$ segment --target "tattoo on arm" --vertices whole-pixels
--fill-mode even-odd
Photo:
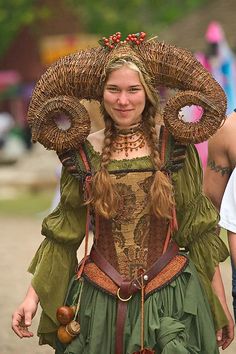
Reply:
[[[223,167],[220,165],[216,165],[215,161],[214,160],[210,160],[209,162],[208,160],[208,165],[210,168],[212,170],[216,172],[220,172],[222,176],[226,175],[230,175],[232,171],[231,167],[227,166],[228,167]]]

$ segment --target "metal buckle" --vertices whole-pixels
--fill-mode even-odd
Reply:
[[[186,253],[184,254],[189,253],[189,251],[188,247],[179,247],[179,252],[182,253]]]
[[[120,294],[120,288],[118,288],[117,292],[117,296],[120,301],[125,302],[129,301],[132,297],[132,294],[127,298],[126,299],[121,297]]]

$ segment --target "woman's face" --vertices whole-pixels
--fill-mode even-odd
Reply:
[[[124,66],[119,69],[112,71],[109,75],[105,85],[103,97],[104,101],[104,105],[105,109],[114,122],[114,123],[123,128],[126,128],[141,121],[142,117],[142,113],[145,107],[146,100],[146,96],[144,88],[141,83],[138,72],[135,71],[126,66]]]

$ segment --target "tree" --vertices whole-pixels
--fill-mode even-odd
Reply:
[[[0,56],[2,56],[7,49],[9,45],[16,35],[22,26],[29,25],[33,24],[38,18],[44,18],[50,14],[46,6],[43,6],[39,8],[37,6],[37,0],[0,0],[0,29],[1,33],[0,50]]]
[[[74,9],[83,25],[84,31],[99,34],[106,35],[119,31],[125,34],[144,30],[150,34],[156,34],[164,27],[184,16],[201,5],[206,3],[208,0],[122,0],[114,0],[111,4],[111,0],[64,0]]]
[[[119,31],[126,35],[132,32],[143,31],[148,32],[149,36],[156,34],[164,27],[184,16],[201,5],[212,0],[115,0],[113,1],[109,0],[59,0],[67,6],[71,7],[74,13],[83,27],[84,32],[105,35],[109,35],[115,32]],[[2,56],[21,27],[28,25],[32,26],[40,20],[53,16],[53,7],[57,5],[58,0],[0,0],[0,28],[1,32],[0,51],[0,56]]]

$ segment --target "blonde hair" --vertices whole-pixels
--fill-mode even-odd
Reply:
[[[156,171],[154,177],[150,190],[151,209],[156,216],[171,219],[172,215],[172,210],[174,203],[173,188],[169,179],[161,170],[162,163],[158,149],[158,140],[155,117],[158,110],[158,95],[152,84],[150,77],[141,63],[137,63],[130,58],[121,58],[111,61],[106,69],[105,75],[104,86],[109,75],[112,71],[117,70],[124,66],[128,67],[132,70],[138,72],[141,84],[143,85],[146,95],[146,104],[142,116],[145,135],[150,139],[151,155],[154,167]],[[100,170],[94,176],[92,181],[91,196],[89,201],[94,207],[96,212],[105,218],[109,218],[115,215],[119,202],[119,196],[107,168],[111,158],[111,148],[115,133],[114,125],[113,121],[104,108],[103,104],[101,104],[101,111],[105,122],[104,139],[104,143],[101,156]]]

